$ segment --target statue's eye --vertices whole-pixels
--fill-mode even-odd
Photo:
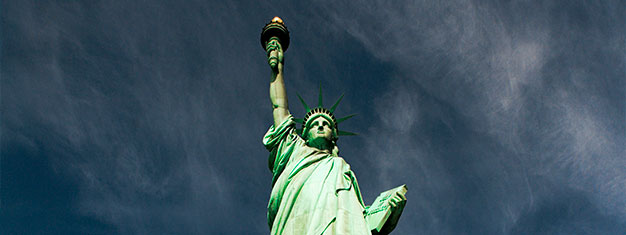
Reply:
[[[325,126],[329,126],[329,123],[326,121],[324,121],[323,124]]]

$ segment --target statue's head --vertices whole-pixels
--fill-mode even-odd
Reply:
[[[305,108],[307,112],[303,119],[296,119],[296,122],[302,123],[302,131],[300,132],[302,136],[306,141],[307,145],[321,149],[326,149],[331,148],[335,152],[338,136],[343,135],[355,135],[354,133],[338,130],[338,124],[350,118],[355,115],[350,115],[344,118],[336,119],[333,113],[343,97],[343,94],[336,103],[329,109],[322,107],[322,97],[321,86],[318,101],[318,107],[311,109],[298,94],[298,97]]]
[[[334,144],[337,139],[337,134],[336,121],[334,117],[329,113],[316,113],[312,115],[306,121],[304,125],[303,132],[303,137],[307,142],[312,141],[325,141],[330,144]]]

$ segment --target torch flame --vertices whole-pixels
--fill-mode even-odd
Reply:
[[[271,22],[273,23],[277,23],[275,22],[282,24],[283,24],[283,20],[277,16],[273,18]]]

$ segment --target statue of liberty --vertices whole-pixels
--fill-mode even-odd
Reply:
[[[387,201],[388,206],[378,207],[375,211],[363,202],[357,179],[347,162],[338,155],[339,151],[337,144],[338,135],[353,135],[352,133],[338,130],[338,124],[353,116],[337,119],[333,114],[342,97],[329,109],[322,107],[321,86],[317,107],[310,108],[298,94],[298,96],[307,111],[303,119],[294,118],[289,111],[283,75],[284,53],[289,45],[289,32],[280,18],[276,17],[265,26],[261,38],[261,42],[267,52],[268,62],[271,68],[270,97],[273,109],[273,124],[263,138],[263,143],[270,152],[269,159],[269,167],[273,175],[272,183],[273,187],[268,206],[268,221],[272,235],[283,234],[305,235],[338,234],[354,235],[378,233],[388,233],[394,228],[406,202],[404,192],[395,191],[379,201]],[[390,211],[385,219],[383,228],[374,229],[368,222],[368,216],[385,210]],[[296,123],[302,123],[301,132],[296,127]]]

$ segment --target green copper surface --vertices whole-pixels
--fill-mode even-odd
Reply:
[[[333,112],[334,114],[335,110],[340,102],[343,98],[345,94],[342,94],[340,97],[332,107],[331,106],[330,112]]]
[[[336,234],[362,235],[373,234],[388,234],[394,229],[404,208],[406,187],[401,187],[383,192],[371,206],[366,206],[363,200],[357,179],[349,164],[340,156],[337,141],[338,135],[355,135],[355,133],[338,130],[338,124],[354,116],[350,115],[336,120],[333,114],[344,95],[340,97],[330,109],[323,108],[322,91],[320,84],[317,107],[311,109],[300,95],[297,96],[307,112],[303,119],[296,119],[289,112],[283,74],[284,60],[283,53],[287,46],[283,48],[281,44],[288,43],[288,31],[281,18],[275,17],[263,30],[261,40],[268,57],[268,63],[271,69],[270,94],[273,110],[274,123],[263,137],[263,143],[270,153],[267,163],[272,174],[272,189],[268,205],[268,224],[272,235],[284,234],[305,235]],[[296,129],[296,123],[304,124],[301,132]]]
[[[322,90],[321,83],[319,87],[318,103],[318,107],[323,107],[323,99]]]

